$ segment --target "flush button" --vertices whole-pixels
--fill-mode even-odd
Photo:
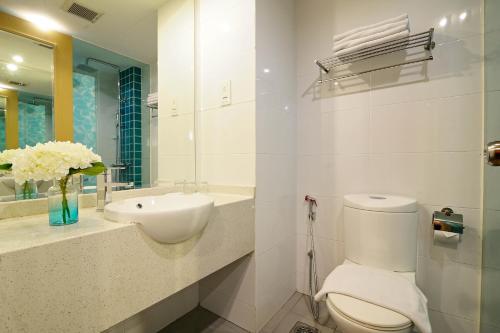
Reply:
[[[370,199],[379,200],[385,200],[386,198],[387,197],[377,196],[369,196]]]

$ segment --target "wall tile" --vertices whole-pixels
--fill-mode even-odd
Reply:
[[[433,116],[432,123],[433,133],[432,138],[434,151],[477,151],[481,150],[483,138],[481,134],[483,124],[482,113],[482,94],[473,94],[435,100],[429,101],[429,107]]]
[[[473,321],[459,317],[443,313],[438,311],[430,310],[429,315],[431,321],[433,332],[446,333],[462,333],[477,332],[477,323]]]
[[[481,202],[481,179],[482,153],[471,153],[433,153],[428,161],[426,175],[427,173],[426,195],[427,199],[424,202],[437,205],[452,205],[461,207],[476,208],[480,208]],[[439,186],[436,184],[446,184],[446,186]]]
[[[258,265],[256,271],[256,296],[257,318],[257,325],[259,329],[264,326],[295,291],[295,256],[290,254],[295,254],[295,236],[285,240],[270,250],[259,255],[256,258]]]
[[[199,113],[200,150],[205,154],[248,154],[255,153],[255,102],[231,105],[223,108],[204,111]]]
[[[417,284],[428,298],[428,305],[430,309],[465,318],[475,321],[479,321],[479,306],[480,302],[477,296],[480,289],[481,279],[481,271],[480,267],[465,265],[447,261],[436,260],[432,258],[418,257],[417,266]]]
[[[371,136],[371,150],[374,153],[401,152],[407,153],[416,152],[426,152],[431,150],[432,146],[432,115],[427,102],[412,102],[410,103],[393,104],[373,108],[371,114],[370,132]]]
[[[428,158],[426,154],[413,153],[407,154],[377,154],[370,155],[369,168],[369,191],[376,193],[385,193],[396,194],[415,198],[420,202],[425,202],[426,186],[425,188],[427,174],[426,172],[426,165]]]

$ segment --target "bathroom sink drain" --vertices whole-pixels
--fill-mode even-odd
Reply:
[[[318,329],[308,325],[304,323],[299,321],[300,322],[297,322],[291,330],[290,333],[319,333],[319,331]]]

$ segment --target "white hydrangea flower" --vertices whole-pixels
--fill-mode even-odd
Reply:
[[[4,151],[0,153],[0,165],[5,164],[13,164],[13,162],[18,155],[24,150],[20,149],[7,149],[9,150],[4,150]]]
[[[17,183],[21,184],[28,180],[43,180],[48,181],[54,179],[60,179],[68,175],[71,169],[84,169],[92,166],[92,163],[101,162],[101,157],[80,143],[62,142],[49,142],[42,144],[40,143],[33,147],[27,147],[14,163],[12,170],[13,177]]]

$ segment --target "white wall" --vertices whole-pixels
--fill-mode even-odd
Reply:
[[[196,97],[197,123],[197,177],[199,181],[205,181],[211,184],[235,186],[256,186],[255,170],[256,137],[255,128],[255,0],[232,1],[228,0],[197,0],[196,15]],[[255,284],[255,260],[253,255],[225,268],[200,282],[200,302],[202,306],[219,315],[250,331],[256,330]],[[222,106],[222,85],[227,79],[231,81],[232,100],[230,105]]]
[[[482,73],[482,5],[480,0],[415,1],[411,0],[350,1],[346,0],[297,0],[297,94],[298,98],[297,237],[297,289],[304,292],[307,288],[306,208],[303,204],[303,195],[310,194],[319,197],[318,220],[316,226],[316,241],[321,281],[343,258],[342,196],[347,193],[372,192],[400,194],[418,198],[420,214],[417,282],[429,299],[431,321],[435,331],[441,333],[477,332],[479,316],[481,248],[481,209]],[[314,86],[318,73],[313,60],[331,54],[332,35],[359,26],[376,22],[405,12],[409,14],[413,32],[419,32],[436,27],[435,61],[424,64],[377,72],[341,82],[339,86],[325,85],[320,89]],[[450,206],[458,212],[463,213],[466,227],[462,241],[455,250],[432,243],[431,213],[444,206]],[[448,25],[443,28],[438,25],[442,17],[448,17]],[[469,14],[462,23],[457,16],[465,10]]]
[[[185,180],[194,181],[195,160],[194,133],[194,102],[195,98],[194,91],[194,35],[195,23],[194,0],[169,0],[158,11],[158,100],[159,104],[158,115],[158,181],[162,183],[173,182]]]
[[[279,309],[295,291],[295,184],[296,132],[295,77],[294,1],[285,0],[271,0],[219,1],[199,0],[197,28],[197,108],[200,112],[198,126],[198,169],[202,180],[214,184],[256,186],[256,234],[255,255],[237,263],[202,282],[200,286],[201,305],[251,331],[259,330]],[[226,80],[232,80],[232,106],[221,106],[222,83]]]
[[[196,105],[198,121],[197,169],[199,180],[208,182],[212,184],[225,185],[255,186],[255,15],[255,0],[232,1],[228,0],[197,0],[196,81]],[[232,105],[222,106],[222,95],[223,81],[231,80],[232,98]]]
[[[257,329],[261,329],[295,291],[295,208],[296,185],[296,138],[295,57],[295,10],[294,1],[286,0],[256,0],[256,157],[256,247],[255,251],[256,271],[256,293]]]

